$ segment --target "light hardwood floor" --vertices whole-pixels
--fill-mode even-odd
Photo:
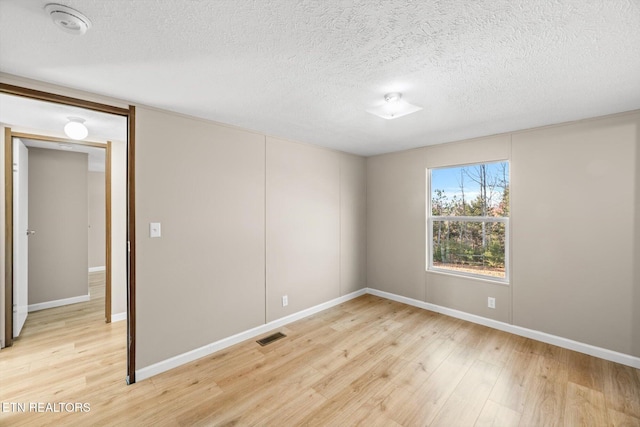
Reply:
[[[89,413],[0,413],[0,425],[130,425],[134,426],[247,425],[284,426],[300,425],[427,426],[640,426],[640,371],[628,367],[369,295],[364,296],[281,328],[287,337],[262,348],[253,339],[131,386],[125,385],[125,322],[104,324],[100,285],[94,285],[91,302],[31,313],[21,338],[10,348],[0,351],[0,400],[5,404],[30,402],[53,403],[63,402],[91,404]]]

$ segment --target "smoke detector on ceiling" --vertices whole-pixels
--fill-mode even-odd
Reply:
[[[44,10],[48,13],[52,20],[59,28],[68,33],[76,35],[81,35],[85,34],[87,30],[91,28],[91,21],[84,15],[76,10],[66,6],[58,4],[51,3],[44,6]]]

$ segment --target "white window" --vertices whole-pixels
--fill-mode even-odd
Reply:
[[[476,277],[504,282],[508,282],[509,226],[509,163],[505,161],[441,168],[428,169],[428,179],[427,240],[427,270],[436,271]]]

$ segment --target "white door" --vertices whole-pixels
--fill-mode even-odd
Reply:
[[[13,308],[13,337],[18,337],[26,320],[28,312],[28,236],[32,233],[28,228],[28,150],[22,141],[14,137],[13,142],[13,177],[14,181],[13,194]]]

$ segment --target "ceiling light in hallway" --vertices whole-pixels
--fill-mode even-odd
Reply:
[[[88,130],[84,123],[84,119],[77,117],[68,117],[69,121],[65,126],[64,129],[65,134],[70,138],[76,140],[82,140],[88,136]]]

